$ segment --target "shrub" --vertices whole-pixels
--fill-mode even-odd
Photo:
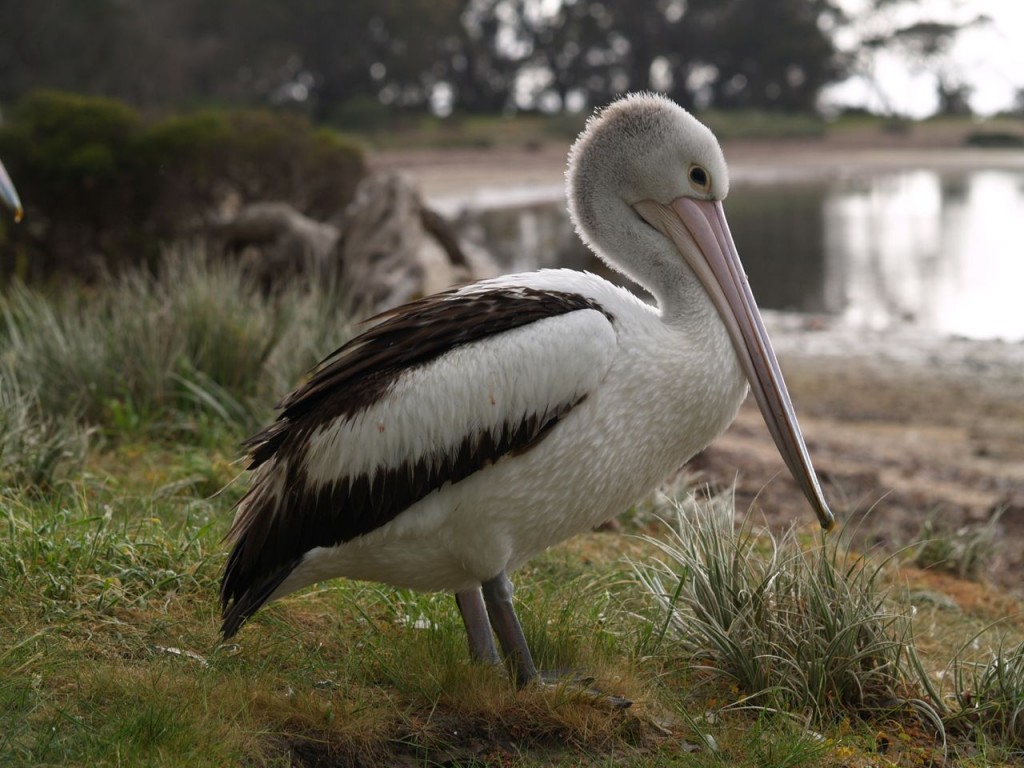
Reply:
[[[1024,135],[1008,131],[988,130],[978,130],[970,132],[963,143],[969,147],[1001,149],[1018,149],[1024,147]]]
[[[95,254],[104,253],[113,261],[139,248],[138,238],[126,223],[139,221],[145,210],[145,195],[137,196],[141,171],[133,161],[133,151],[143,128],[141,118],[131,109],[112,100],[46,91],[30,94],[13,111],[12,119],[0,128],[0,151],[30,216],[21,226],[7,230],[12,244],[30,252],[27,264],[30,276],[50,275],[55,268],[80,276],[95,267]],[[3,248],[3,272],[12,272],[12,246]]]
[[[184,209],[175,217],[179,220],[195,212],[195,201],[203,201],[200,213],[208,211],[228,189],[246,201],[284,200],[311,217],[322,219],[338,214],[354,196],[355,188],[365,171],[361,152],[356,145],[327,129],[314,127],[306,119],[293,114],[262,111],[241,111],[205,110],[188,115],[172,118],[152,126],[142,137],[140,152],[146,166],[155,168],[161,179],[160,210]]]
[[[16,273],[29,278],[67,274],[91,277],[106,269],[117,271],[130,264],[156,263],[161,243],[201,231],[221,203],[234,196],[246,202],[270,199],[285,200],[308,215],[323,219],[340,213],[352,197],[366,167],[359,146],[294,114],[263,111],[206,110],[149,123],[128,107],[112,100],[54,92],[35,92],[16,105],[11,120],[0,127],[0,154],[17,184],[26,207],[26,220],[22,226],[5,228],[7,243],[0,239],[0,267],[5,275]]]

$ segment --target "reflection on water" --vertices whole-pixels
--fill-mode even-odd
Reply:
[[[840,179],[818,179],[777,183],[735,183],[725,206],[730,226],[761,308],[834,314],[855,327],[882,329],[903,323],[946,334],[977,338],[1024,339],[1024,172],[991,170],[954,174],[928,170],[908,170]],[[555,187],[517,196],[506,189],[498,190],[492,199],[451,206],[466,209],[459,217],[460,233],[487,248],[505,272],[548,266],[584,267],[616,279],[580,242],[567,219],[561,188]]]
[[[730,225],[761,307],[836,314],[857,327],[883,328],[898,323],[909,323],[938,332],[977,338],[1024,339],[1024,173],[1005,171],[980,171],[965,175],[947,175],[923,169],[845,180],[825,180],[777,185],[736,185],[726,206]]]

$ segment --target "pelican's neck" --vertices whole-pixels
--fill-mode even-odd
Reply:
[[[609,265],[630,277],[654,296],[664,322],[671,327],[685,331],[696,328],[704,328],[710,323],[721,323],[717,310],[704,287],[678,251],[668,240],[642,222],[640,230],[631,238],[632,246],[623,243],[620,250],[604,254],[603,258]]]
[[[624,200],[604,191],[608,188],[602,185],[575,186],[570,185],[570,214],[583,241],[611,268],[628,276],[654,296],[664,322],[674,328],[685,329],[704,326],[709,322],[721,322],[710,298],[697,277],[671,242],[647,223]]]
[[[708,185],[699,195],[700,199],[722,199],[728,194],[728,173],[721,150],[711,131],[683,109],[664,98],[645,93],[620,99],[593,118],[570,150],[566,175],[569,212],[583,241],[609,265],[634,279],[655,296],[666,322],[673,324],[706,323],[714,309],[704,289],[674,244],[645,221],[631,206],[644,199],[666,203],[698,191],[689,180],[687,168],[700,168]]]

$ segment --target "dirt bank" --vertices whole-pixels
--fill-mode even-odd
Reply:
[[[814,462],[839,519],[857,524],[861,540],[894,548],[916,540],[927,517],[953,529],[966,525],[982,525],[998,512],[998,547],[986,574],[998,584],[1024,594],[1019,575],[1024,564],[1024,344],[944,339],[907,332],[865,333],[830,326],[827,320],[770,314],[768,321]],[[733,426],[692,464],[700,479],[724,488],[736,480],[738,509],[753,507],[776,523],[814,520],[778,454],[750,397]]]

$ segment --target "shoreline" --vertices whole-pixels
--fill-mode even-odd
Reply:
[[[765,323],[779,356],[794,360],[831,360],[852,362],[879,375],[897,368],[909,374],[939,377],[990,389],[1007,397],[1024,398],[1024,342],[994,338],[970,338],[921,329],[910,325],[896,325],[879,329],[868,329],[845,323],[841,317],[763,310]]]
[[[898,171],[918,168],[950,173],[985,169],[1024,170],[1024,150],[970,148],[956,145],[936,144],[921,146],[900,142],[891,145],[866,141],[863,136],[852,142],[839,137],[762,141],[740,140],[723,143],[732,181],[741,184],[789,183],[826,178],[852,178],[887,171]],[[525,195],[531,190],[546,200],[555,200],[562,194],[568,145],[553,144],[535,148],[462,148],[372,151],[367,156],[371,171],[397,171],[413,176],[427,200],[433,204],[439,201],[447,208],[453,200],[465,200],[510,193],[510,189]]]

